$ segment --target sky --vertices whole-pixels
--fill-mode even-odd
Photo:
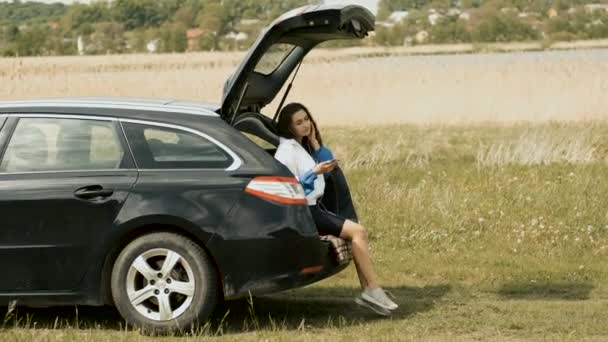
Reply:
[[[379,0],[325,0],[326,3],[353,3],[362,5],[369,8],[373,13],[377,13],[377,5]],[[70,4],[76,2],[75,0],[34,0],[38,2],[49,3],[61,2],[63,3]],[[76,0],[80,3],[88,3],[92,0]],[[11,1],[9,0],[0,0],[1,1]]]

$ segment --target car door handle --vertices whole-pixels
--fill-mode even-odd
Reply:
[[[105,198],[110,197],[115,191],[111,189],[105,189],[100,185],[95,185],[93,186],[89,186],[78,189],[74,191],[74,195],[79,198],[84,199],[91,199],[100,197]]]

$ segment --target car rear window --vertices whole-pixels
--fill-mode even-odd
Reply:
[[[189,169],[228,168],[234,161],[228,153],[201,134],[176,128],[146,124],[123,122],[129,143],[133,150],[137,164],[140,169]]]
[[[283,62],[291,53],[296,47],[295,45],[279,43],[272,45],[262,57],[256,66],[254,71],[261,74],[266,75],[272,74]]]
[[[66,171],[87,170],[103,170],[118,169],[125,158],[125,153],[116,131],[114,123],[110,121],[52,118],[20,118],[10,139],[0,165],[0,172],[12,172]]]

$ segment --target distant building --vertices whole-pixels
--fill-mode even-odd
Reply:
[[[585,24],[585,27],[588,28],[594,26],[600,26],[604,24],[602,20],[601,19],[597,19],[593,21],[593,22]]]
[[[436,25],[438,21],[442,18],[442,15],[438,13],[435,12],[429,15],[428,16],[428,21],[432,26]]]
[[[261,22],[259,19],[241,19],[240,22],[240,24],[244,26],[248,26],[255,25]]]
[[[224,37],[227,39],[229,39],[234,40],[238,42],[247,40],[249,36],[246,33],[242,32],[234,32],[234,31],[229,33]]]
[[[415,39],[415,41],[418,43],[424,43],[428,40],[429,34],[427,31],[420,31],[416,34]]]
[[[388,21],[395,23],[399,23],[409,16],[409,12],[407,11],[395,11],[390,14],[388,18]]]
[[[190,29],[186,31],[188,51],[193,51],[198,50],[199,42],[200,38],[206,33],[206,31],[199,28],[193,28],[195,29]]]
[[[464,12],[459,15],[459,19],[462,20],[469,21],[471,16],[469,12]]]
[[[459,16],[463,13],[462,12],[460,9],[456,8],[451,8],[447,11],[447,15],[452,17]]]
[[[146,48],[149,53],[155,53],[158,51],[160,43],[160,39],[156,39],[151,41],[150,41],[146,44]]]
[[[191,29],[187,30],[186,34],[188,39],[196,39],[203,35],[204,31],[202,29],[198,28],[193,28],[195,29]]]
[[[78,54],[80,55],[84,55],[85,51],[85,47],[84,40],[82,35],[79,35],[77,38],[77,46]]]
[[[520,18],[525,18],[532,17],[537,18],[541,16],[539,13],[533,12],[522,12],[518,14],[519,19]]]
[[[391,22],[383,21],[377,21],[376,24],[377,27],[391,28],[395,26],[395,23]]]
[[[592,13],[598,11],[604,11],[608,12],[608,4],[588,4],[584,6],[585,12],[590,13]]]
[[[515,14],[519,13],[519,10],[515,7],[504,7],[500,9],[501,12],[507,14]]]

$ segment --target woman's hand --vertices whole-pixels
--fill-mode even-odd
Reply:
[[[320,145],[317,139],[317,135],[316,132],[317,132],[315,124],[311,122],[311,127],[310,132],[308,136],[308,141],[311,148],[315,151],[316,151],[320,149]]]
[[[337,160],[333,160],[324,162],[317,164],[313,170],[315,174],[319,175],[330,172],[337,166]]]

